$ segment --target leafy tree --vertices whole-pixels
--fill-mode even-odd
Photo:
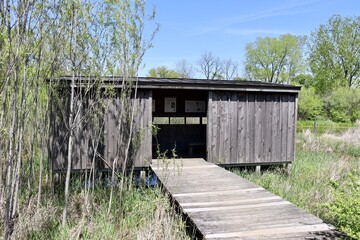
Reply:
[[[234,80],[243,81],[247,81],[248,79],[244,77],[237,77],[235,78],[234,79]]]
[[[296,76],[293,79],[292,83],[295,84],[299,84],[305,87],[306,88],[314,87],[315,83],[314,77],[312,75],[308,74],[300,74]]]
[[[172,69],[169,69],[165,66],[161,66],[159,67],[158,67],[150,69],[147,76],[149,77],[156,78],[178,78],[182,76],[176,71]]]
[[[125,79],[121,96],[122,101],[130,102],[131,90],[145,51],[151,46],[151,41],[158,28],[146,39],[144,33],[144,25],[155,17],[154,11],[149,17],[145,9],[145,0],[120,0],[104,1],[82,0],[41,0],[35,1],[13,0],[2,0],[0,4],[0,130],[1,136],[0,141],[0,235],[5,239],[12,239],[18,237],[14,233],[22,227],[20,223],[25,219],[24,209],[29,209],[34,201],[39,209],[48,195],[41,192],[49,190],[48,180],[45,187],[44,179],[48,179],[46,162],[49,131],[49,95],[51,91],[51,100],[70,106],[59,113],[69,132],[60,147],[68,150],[68,168],[71,167],[72,149],[66,146],[72,146],[74,132],[86,118],[86,123],[100,125],[95,116],[96,111],[94,102],[86,115],[79,115],[85,107],[80,99],[82,92],[86,92],[99,80],[96,76],[119,74]],[[117,131],[121,134],[128,134],[124,158],[118,161],[127,162],[134,126],[135,105],[126,104],[126,110],[121,111],[119,118],[129,120],[127,131]],[[51,90],[56,88],[58,82],[52,80],[60,75],[71,75],[70,100],[63,101],[59,93]],[[67,223],[67,203],[71,195],[69,170],[65,183],[64,206],[62,226]],[[74,84],[79,84],[82,77],[77,76],[94,76],[92,80],[83,85],[82,91],[75,91]],[[121,200],[124,179],[122,177],[118,193]],[[100,141],[100,137],[91,139],[93,145]],[[106,102],[102,105],[99,101],[98,107],[103,112]],[[86,188],[86,201],[90,190]],[[110,195],[109,210],[112,205]],[[132,93],[136,96],[136,88]],[[102,127],[98,126],[98,134]],[[45,84],[45,78],[50,81]],[[97,94],[94,90],[91,94]],[[91,172],[86,177],[90,177]]]
[[[353,88],[349,89],[345,87],[335,89],[329,96],[324,99],[325,103],[325,109],[327,113],[329,118],[336,122],[354,122],[360,118],[360,89],[355,89]]]
[[[329,19],[327,24],[322,25],[315,31],[311,35],[309,47],[310,51],[309,60],[311,69],[315,77],[317,90],[324,93],[330,89],[341,86],[354,87],[359,87],[360,73],[360,17],[342,17],[338,15],[334,15]]]
[[[304,36],[297,37],[289,34],[286,34],[276,38],[267,37],[263,38],[259,37],[255,42],[246,45],[246,52],[245,69],[247,77],[251,80],[259,80],[274,83],[290,82],[298,73],[302,71],[303,65],[302,49],[306,40]]]
[[[323,106],[324,104],[320,96],[315,93],[315,89],[313,88],[303,88],[300,93],[299,96],[299,108],[298,112],[299,114],[299,118],[305,120],[314,120],[322,116],[323,112]]]

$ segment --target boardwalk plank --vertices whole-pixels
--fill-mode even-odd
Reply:
[[[250,182],[236,175],[202,159],[183,159],[181,160],[169,160],[161,161],[153,160],[151,167],[164,187],[179,206],[180,211],[191,220],[204,239],[306,239],[333,239],[333,227],[326,224],[320,219],[285,200]]]

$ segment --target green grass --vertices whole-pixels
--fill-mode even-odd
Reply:
[[[264,172],[260,175],[250,171],[236,171],[237,174],[259,185],[320,217],[356,239],[360,239],[360,225],[359,221],[360,211],[360,194],[354,195],[354,192],[360,191],[360,180],[352,180],[355,179],[360,179],[360,161],[359,157],[360,147],[353,145],[331,141],[325,141],[323,138],[312,135],[310,140],[300,134],[298,138],[298,150],[296,154],[296,159],[293,163],[289,177],[283,169],[279,167]],[[353,233],[348,229],[356,229]],[[335,187],[333,186],[348,186],[346,187]]]
[[[328,185],[328,181],[344,173],[335,173],[333,169],[336,164],[340,161],[340,158],[328,153],[321,153],[301,150],[297,152],[297,157],[292,166],[290,177],[286,175],[284,171],[280,168],[278,168],[264,172],[260,176],[252,172],[236,172],[240,175],[245,178],[258,184],[272,192],[290,201],[297,205],[319,215],[319,210],[317,204],[319,202],[326,202],[331,198],[330,193],[331,189]]]
[[[143,189],[135,189],[125,192],[124,197],[123,205],[118,204],[120,201],[117,194],[113,201],[114,203],[111,212],[107,213],[109,194],[110,189],[104,188],[97,188],[94,193],[89,195],[88,201],[86,201],[86,194],[82,191],[74,191],[70,200],[67,225],[62,229],[60,223],[63,206],[62,199],[62,194],[55,196],[48,200],[38,209],[34,206],[30,206],[30,210],[22,210],[23,214],[19,219],[14,235],[16,239],[74,239],[78,238],[85,239],[190,239],[186,234],[185,224],[172,208],[168,199],[164,195],[159,188]]]
[[[349,122],[350,123],[335,122],[328,120],[317,120],[316,123],[316,129],[315,128],[314,121],[310,120],[298,120],[297,123],[297,131],[300,132],[303,130],[309,129],[313,132],[317,131],[315,132],[319,134],[326,132],[337,133],[343,132],[349,129],[350,128],[355,128],[357,124],[353,123]]]

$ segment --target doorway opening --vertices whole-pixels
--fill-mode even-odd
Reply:
[[[152,158],[158,158],[159,154],[164,153],[167,158],[177,157],[178,158],[206,158],[206,143],[207,121],[207,92],[202,91],[188,90],[180,89],[182,90],[157,90],[153,91],[153,123],[157,129],[152,141]]]

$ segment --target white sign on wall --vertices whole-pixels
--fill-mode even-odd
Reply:
[[[205,101],[185,101],[185,112],[190,113],[196,113],[205,112]]]
[[[176,98],[165,98],[164,101],[164,112],[176,112]]]

